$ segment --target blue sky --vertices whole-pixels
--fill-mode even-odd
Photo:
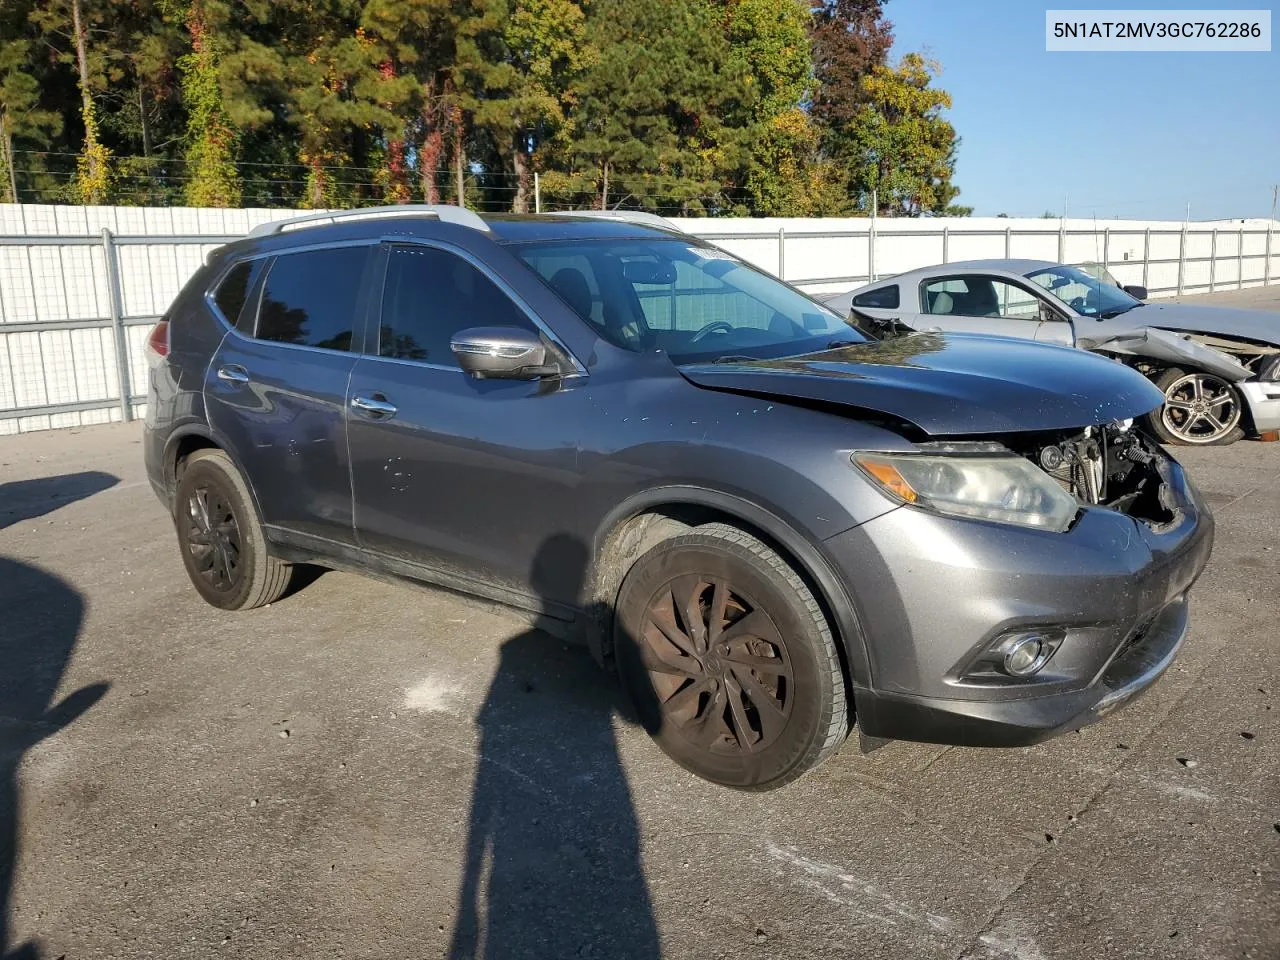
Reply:
[[[1097,0],[886,0],[883,11],[895,26],[894,55],[921,49],[941,62],[944,71],[937,82],[955,98],[950,118],[962,138],[956,180],[962,191],[958,202],[974,206],[976,215],[1061,213],[1065,198],[1069,215],[1181,220],[1190,201],[1192,220],[1269,215],[1272,185],[1280,182],[1280,60],[1275,34],[1277,17],[1273,11],[1273,51],[1266,53],[1048,53],[1045,49],[1045,9],[1124,8],[1206,9],[1212,2],[1101,2]],[[1270,0],[1244,1],[1217,8],[1267,8]]]

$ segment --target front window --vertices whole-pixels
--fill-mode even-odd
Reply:
[[[1116,316],[1143,304],[1120,288],[1076,267],[1066,266],[1053,266],[1028,274],[1028,279],[1040,286],[1080,315],[1101,318]]]
[[[683,239],[600,240],[514,244],[511,249],[582,317],[612,343],[632,350],[663,349],[678,363],[710,361],[725,356],[773,358],[803,354],[868,339],[838,314],[781,282],[714,247]]]

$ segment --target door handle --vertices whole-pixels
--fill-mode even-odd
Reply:
[[[388,419],[395,416],[397,408],[379,395],[370,396],[362,395],[357,395],[352,397],[350,404],[358,412],[370,419]]]
[[[231,364],[218,369],[216,375],[218,379],[229,382],[242,384],[248,383],[250,378],[245,368],[238,364]]]

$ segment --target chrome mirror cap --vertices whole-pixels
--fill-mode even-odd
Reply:
[[[548,362],[548,349],[537,332],[515,327],[476,327],[461,330],[451,338],[450,346],[462,369],[469,374],[478,378],[535,379],[560,374],[559,364]]]

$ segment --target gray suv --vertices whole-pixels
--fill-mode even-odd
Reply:
[[[925,333],[878,343],[808,296],[711,245],[645,215],[484,217],[453,207],[408,208],[273,223],[213,253],[152,334],[145,456],[152,486],[173,514],[181,556],[195,589],[214,606],[242,611],[280,598],[303,563],[398,575],[529,610],[547,629],[584,640],[603,664],[615,665],[640,719],[670,757],[708,780],[750,790],[779,786],[822,762],[856,725],[868,736],[978,745],[1024,745],[1096,720],[1147,688],[1169,665],[1188,631],[1187,594],[1210,555],[1213,521],[1182,469],[1133,423],[1163,398],[1137,371],[1081,351],[999,338]]]

